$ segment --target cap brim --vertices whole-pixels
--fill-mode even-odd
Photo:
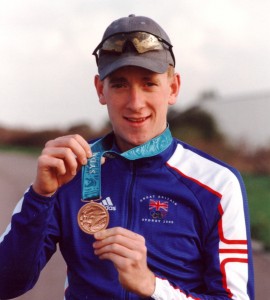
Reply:
[[[143,68],[160,74],[166,72],[170,64],[173,64],[173,62],[167,61],[168,59],[167,55],[166,51],[153,51],[142,54],[128,53],[124,53],[121,55],[104,55],[100,58],[98,70],[99,71],[100,79],[102,80],[115,71],[121,68],[129,66],[134,66]],[[161,60],[161,52],[165,52],[163,53],[163,57]],[[164,59],[164,55],[167,58],[167,59]]]

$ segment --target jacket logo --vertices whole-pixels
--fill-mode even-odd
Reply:
[[[116,211],[116,206],[114,206],[112,201],[110,197],[106,197],[106,198],[102,200],[102,205],[108,210],[112,211]]]
[[[162,224],[174,224],[175,212],[176,211],[172,206],[176,207],[177,206],[177,202],[171,198],[170,197],[158,194],[149,194],[151,195],[146,195],[140,198],[139,203],[140,201],[141,209],[141,222],[147,223]]]

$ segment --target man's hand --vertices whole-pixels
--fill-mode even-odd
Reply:
[[[151,272],[147,265],[147,250],[144,237],[126,229],[120,227],[116,227],[95,233],[94,237],[98,240],[93,245],[95,254],[99,256],[100,259],[107,259],[112,261],[119,274],[119,281],[124,288],[143,297],[149,297],[154,293],[155,287],[155,276],[153,272]]]
[[[59,187],[68,182],[74,177],[81,166],[87,164],[87,159],[92,155],[89,144],[79,135],[71,135],[67,136],[63,136],[47,142],[38,160],[37,173],[36,178],[33,184],[33,188],[39,195],[50,196],[56,192]]]

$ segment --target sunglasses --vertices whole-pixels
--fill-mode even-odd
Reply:
[[[98,63],[100,51],[112,52],[117,53],[122,53],[125,51],[125,47],[127,42],[131,42],[137,51],[137,52],[141,54],[149,51],[162,50],[169,50],[173,60],[175,66],[175,60],[174,55],[172,51],[172,45],[163,39],[152,34],[145,32],[132,32],[130,33],[120,33],[112,36],[103,41],[97,46],[93,52],[93,56],[95,54],[97,65]]]

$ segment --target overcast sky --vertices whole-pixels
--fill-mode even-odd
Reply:
[[[176,58],[176,68],[182,76],[182,87],[176,108],[183,109],[192,105],[202,91],[213,89],[225,96],[244,93],[244,94],[270,90],[270,40],[269,36],[270,24],[270,0],[262,0],[128,0],[0,0],[0,125],[19,126],[31,128],[66,127],[81,122],[86,122],[93,126],[100,126],[106,117],[106,107],[99,105],[93,84],[93,78],[96,73],[95,58],[90,54],[100,40],[107,25],[116,19],[130,14],[143,15],[153,18],[165,29],[171,38]]]

